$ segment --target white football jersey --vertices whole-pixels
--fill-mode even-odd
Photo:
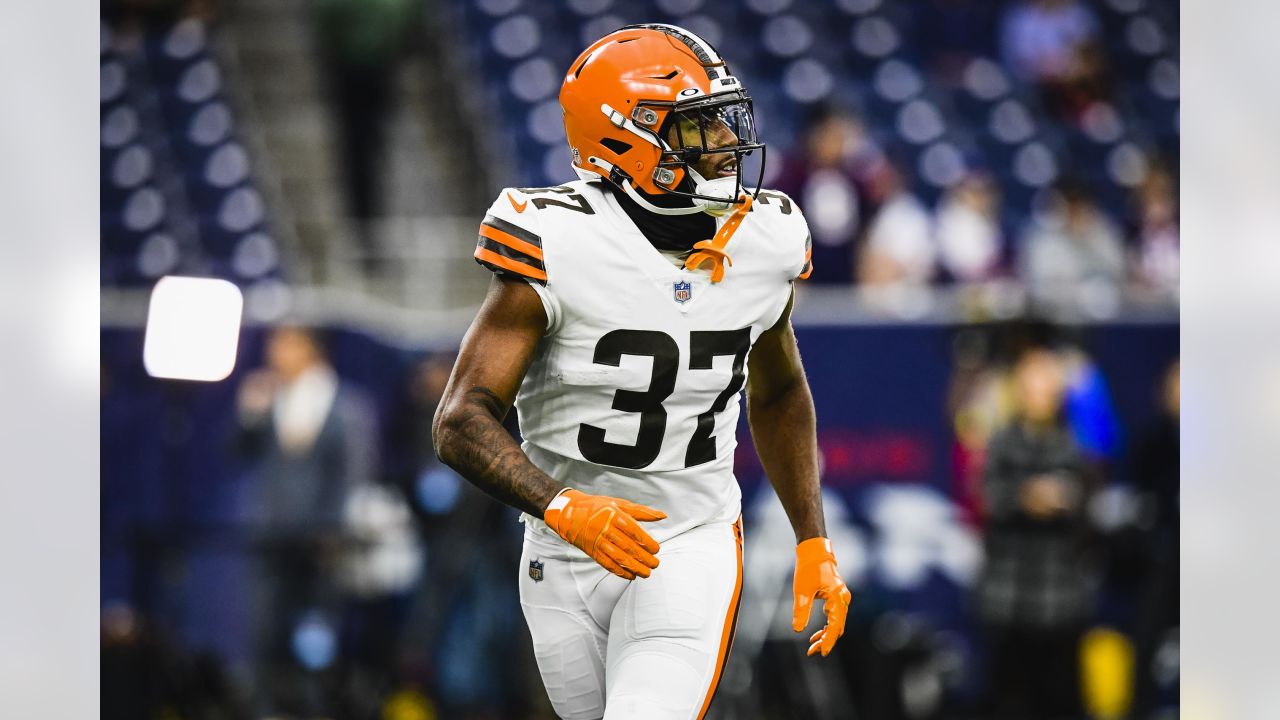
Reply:
[[[711,283],[709,269],[689,271],[655,248],[642,234],[601,181],[576,181],[559,187],[507,189],[493,203],[481,227],[476,260],[497,273],[525,278],[540,295],[549,326],[515,401],[525,450],[533,462],[558,480],[583,492],[621,497],[667,512],[668,520],[645,525],[658,541],[712,520],[733,521],[740,511],[740,491],[732,471],[741,393],[746,379],[747,357],[755,340],[778,321],[790,297],[793,281],[809,273],[809,232],[799,208],[782,193],[763,191],[725,248],[732,263],[719,283]]]

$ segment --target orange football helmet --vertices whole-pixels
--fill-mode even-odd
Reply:
[[[756,140],[750,96],[710,44],[685,29],[665,24],[629,25],[594,42],[572,63],[559,95],[573,165],[581,176],[601,175],[649,210],[666,215],[728,209],[743,193],[743,158],[757,149],[761,152],[760,173],[751,197],[758,193],[763,173],[764,145]],[[727,186],[728,177],[702,178],[693,167],[705,154],[730,153],[735,176],[732,193]],[[651,195],[672,194],[690,198],[694,202],[691,208],[660,208],[645,200],[635,189]],[[684,130],[669,134],[669,129],[678,121],[685,129],[696,127],[701,143],[690,143]],[[736,140],[736,144],[708,144],[708,134],[724,139],[728,130]]]

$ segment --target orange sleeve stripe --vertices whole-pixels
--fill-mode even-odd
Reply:
[[[502,256],[494,252],[478,246],[474,254],[476,259],[520,275],[545,282],[547,278],[546,272],[531,266]]]
[[[725,619],[719,653],[716,662],[716,670],[697,718],[702,720],[708,711],[714,698],[722,674],[727,664],[728,656],[731,650],[734,636],[736,629],[742,583],[743,561],[743,546],[741,516],[733,526],[733,530],[737,547],[737,577],[735,586]]]
[[[488,224],[481,224],[479,232],[481,236],[502,244],[539,260],[544,260],[542,249],[535,245],[520,239],[510,234]]]
[[[805,262],[802,268],[802,273],[797,277],[800,279],[806,279],[811,275],[813,267],[811,258],[812,250],[810,249],[806,251]]]

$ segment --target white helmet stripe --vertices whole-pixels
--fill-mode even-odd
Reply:
[[[704,64],[708,65],[724,63],[722,59],[709,43],[690,31],[681,27],[669,24],[654,23],[643,26],[655,29],[677,36],[699,55]],[[723,70],[715,67],[707,67],[707,71],[710,79],[715,80]]]

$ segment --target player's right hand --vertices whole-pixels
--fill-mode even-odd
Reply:
[[[637,522],[662,520],[667,517],[665,513],[648,507],[613,497],[590,495],[571,489],[565,489],[555,496],[544,511],[544,522],[563,538],[583,551],[611,573],[628,580],[648,576],[659,564],[656,554],[660,546]]]

